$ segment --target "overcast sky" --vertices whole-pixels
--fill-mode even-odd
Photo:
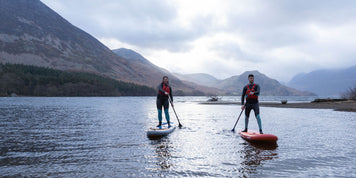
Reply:
[[[124,48],[133,49],[155,64],[172,72],[185,73],[208,73],[220,79],[227,78],[251,70],[257,70],[272,78],[285,82],[289,81],[295,74],[320,69],[330,69],[345,68],[356,64],[356,0],[237,0],[88,0],[84,1],[64,0],[40,0],[71,23],[92,35],[111,49]]]

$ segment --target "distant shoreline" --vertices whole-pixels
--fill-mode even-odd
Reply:
[[[341,111],[356,112],[356,101],[352,100],[339,101],[327,100],[329,101],[317,102],[311,102],[291,103],[283,104],[275,102],[260,102],[260,106],[265,107],[290,108],[294,108],[315,109],[333,109],[336,111]],[[240,102],[227,102],[220,101],[216,102],[202,102],[199,104],[218,105],[230,105],[230,104],[234,105],[241,104]]]
[[[356,101],[348,100],[347,101],[343,101],[327,102],[323,102],[315,103],[311,102],[299,103],[289,103],[285,104],[277,103],[260,103],[261,106],[268,107],[288,108],[296,108],[315,109],[333,109],[336,111],[341,111],[356,112]]]

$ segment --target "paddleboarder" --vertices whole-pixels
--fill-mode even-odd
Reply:
[[[169,106],[169,96],[171,101],[172,107],[174,107],[173,102],[172,89],[169,84],[169,80],[167,76],[164,76],[161,84],[159,84],[158,89],[158,93],[156,103],[157,108],[158,112],[158,116],[159,124],[158,123],[157,127],[161,128],[162,124],[162,106],[164,109],[165,117],[168,124],[168,128],[172,127],[171,126],[170,123],[169,110],[168,112]]]
[[[249,74],[248,76],[249,84],[245,85],[243,89],[241,100],[242,105],[241,109],[244,110],[245,108],[245,129],[241,132],[247,132],[248,130],[248,126],[249,118],[251,110],[254,110],[255,116],[256,117],[259,128],[260,135],[261,134],[263,134],[262,130],[261,117],[260,119],[259,106],[258,97],[260,93],[260,87],[259,85],[254,83],[254,76],[253,74]],[[246,105],[244,105],[244,102],[246,98]]]

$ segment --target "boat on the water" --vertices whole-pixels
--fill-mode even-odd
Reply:
[[[214,102],[222,100],[221,99],[221,97],[215,96],[210,96],[210,98],[206,101],[209,102]]]

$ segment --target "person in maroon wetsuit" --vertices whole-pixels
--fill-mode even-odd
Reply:
[[[170,128],[171,127],[169,113],[168,111],[169,107],[169,96],[171,101],[172,106],[173,108],[173,102],[172,89],[169,84],[169,80],[167,76],[164,76],[161,84],[159,84],[158,89],[158,93],[156,103],[157,108],[158,112],[158,116],[159,124],[158,123],[157,127],[161,128],[162,124],[162,107],[164,108],[165,116],[166,120],[168,124],[168,128]]]
[[[247,132],[248,130],[248,126],[249,118],[251,110],[254,110],[255,116],[256,117],[259,128],[260,135],[261,134],[263,134],[262,129],[262,125],[259,110],[259,106],[258,97],[260,93],[260,87],[259,85],[254,83],[254,76],[253,74],[249,74],[248,78],[249,82],[243,89],[241,100],[242,105],[241,110],[246,109],[245,112],[245,129],[241,132]],[[244,105],[244,101],[246,98],[246,105]]]

